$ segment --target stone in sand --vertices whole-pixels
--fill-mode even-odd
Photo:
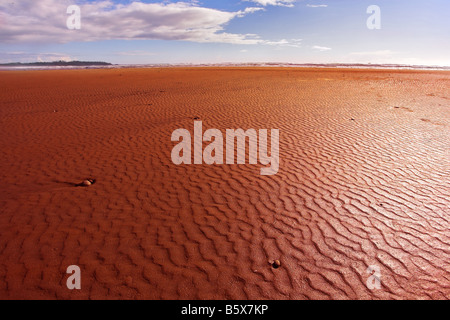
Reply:
[[[279,268],[281,265],[281,264],[280,260],[271,260],[273,261],[269,261],[269,264],[275,269]]]
[[[82,183],[83,186],[90,186],[93,184],[88,180],[84,180]]]
[[[76,186],[80,186],[87,187],[93,185],[96,181],[95,179],[87,179],[85,180]]]

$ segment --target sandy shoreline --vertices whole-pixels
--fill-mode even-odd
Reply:
[[[0,71],[0,225],[0,299],[381,299],[448,299],[450,295],[450,190],[449,154],[450,142],[450,71],[274,68],[163,68],[41,71]],[[260,176],[260,165],[174,165],[171,160],[171,133],[177,128],[192,130],[195,116],[201,119],[205,128],[280,129],[280,170],[275,176]],[[82,273],[82,290],[69,291],[66,286],[68,265],[79,265]],[[367,268],[373,265],[381,267],[381,290],[369,290]],[[73,186],[90,176],[98,180],[88,189]],[[281,268],[273,269],[267,261],[281,260]]]

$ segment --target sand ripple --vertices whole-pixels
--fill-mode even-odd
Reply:
[[[282,69],[175,69],[144,69],[0,72],[0,236],[0,298],[91,299],[397,299],[450,299],[450,189],[449,72]],[[205,165],[172,165],[170,134],[177,128],[193,129],[193,116],[202,118],[204,128],[280,129],[280,170],[276,176],[260,176],[258,165],[209,166]],[[65,286],[67,266],[76,264],[82,269],[82,290],[70,291]],[[381,290],[369,290],[366,285],[369,265],[378,265],[381,271]],[[88,177],[97,178],[96,184],[87,188],[73,187]],[[267,261],[279,259],[283,266],[274,270]]]

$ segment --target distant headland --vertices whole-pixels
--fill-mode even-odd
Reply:
[[[23,63],[19,62],[5,63],[1,63],[0,66],[3,67],[21,67],[34,66],[38,67],[53,66],[102,66],[113,65],[110,63],[98,61],[65,61],[59,60],[61,61],[45,62],[35,62]]]

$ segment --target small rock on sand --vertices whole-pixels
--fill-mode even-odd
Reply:
[[[280,260],[272,260],[268,262],[270,263],[269,264],[275,269],[279,268],[281,265],[281,264]]]
[[[75,186],[78,186],[87,187],[92,185],[97,181],[94,179],[87,179],[85,180],[80,183]]]

